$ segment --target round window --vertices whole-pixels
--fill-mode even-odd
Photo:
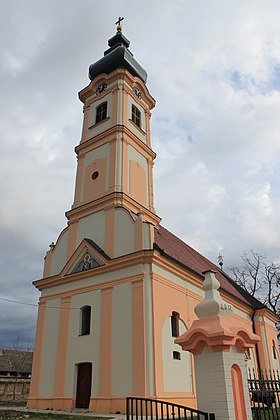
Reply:
[[[98,179],[97,178],[99,175],[99,173],[100,172],[97,171],[93,172],[92,176],[92,180]]]

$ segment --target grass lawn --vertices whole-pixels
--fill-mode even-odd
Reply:
[[[55,413],[51,411],[47,413],[41,413],[29,412],[28,410],[24,411],[20,411],[15,408],[18,407],[26,407],[26,401],[5,401],[7,402],[0,401],[0,420],[19,420],[19,419],[23,420],[27,419],[40,420],[47,420],[45,419],[52,420],[88,420],[92,419],[97,420],[107,420],[107,417],[87,416],[83,416],[78,414],[76,415],[70,415],[60,414],[56,412]],[[7,409],[1,409],[1,407],[10,407]]]

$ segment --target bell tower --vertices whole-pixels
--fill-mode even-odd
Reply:
[[[147,73],[134,58],[129,48],[130,42],[123,34],[119,18],[116,34],[108,42],[109,47],[101,59],[90,65],[89,72],[90,84],[78,94],[84,105],[84,115],[82,133],[80,143],[75,149],[77,156],[77,169],[74,201],[71,209],[67,212],[68,226],[63,234],[66,247],[64,264],[71,257],[84,238],[92,239],[111,259],[143,249],[152,249],[154,240],[154,227],[160,220],[155,212],[153,194],[153,162],[156,156],[151,148],[150,133],[150,123],[151,111],[155,105],[155,101],[146,87]],[[61,252],[58,253],[58,242],[47,254],[45,276],[58,274],[58,270],[50,269],[50,254],[59,254],[59,268],[62,268]]]
[[[154,208],[153,201],[152,167],[155,154],[151,149],[150,138],[150,113],[155,103],[146,86],[147,73],[136,61],[128,48],[130,43],[120,30],[108,42],[110,47],[104,54],[103,58],[90,66],[89,70],[90,84],[79,93],[80,100],[84,103],[84,119],[81,142],[76,149],[78,160],[77,182],[73,209],[90,202],[94,205],[96,200],[102,197],[119,203],[119,200],[132,211],[143,211],[153,219]],[[115,196],[108,197],[112,192]]]

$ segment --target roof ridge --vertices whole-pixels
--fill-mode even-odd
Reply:
[[[201,258],[201,256],[204,260],[205,261],[210,263],[212,265],[210,266],[216,267],[217,271],[221,272],[223,275],[225,272],[223,270],[210,260],[194,248],[182,240],[182,239],[172,232],[168,230],[168,229],[161,225],[158,225],[165,230],[170,234],[176,238],[178,240],[185,246],[188,248],[198,256]]]
[[[0,350],[2,350],[14,352],[26,352],[33,353],[33,352],[32,350],[18,349],[1,348],[0,348]]]

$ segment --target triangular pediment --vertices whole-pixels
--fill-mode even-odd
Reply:
[[[108,263],[109,258],[100,247],[91,240],[87,239],[84,239],[69,260],[65,266],[63,270],[62,275],[69,275],[91,270],[104,265]]]
[[[95,259],[87,248],[86,248],[84,252],[84,254],[80,259],[78,263],[74,269],[71,273],[77,273],[79,272],[88,270],[100,266],[100,263]],[[71,274],[70,273],[66,273],[69,274]]]

